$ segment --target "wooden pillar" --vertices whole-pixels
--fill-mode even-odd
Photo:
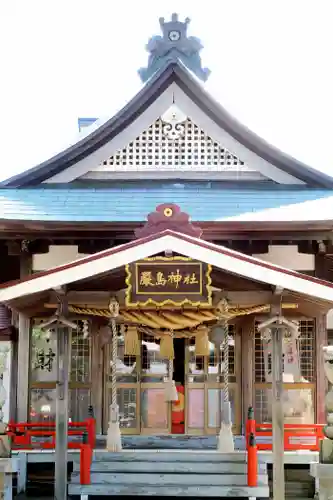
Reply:
[[[18,340],[16,339],[12,342],[11,359],[10,387],[9,414],[9,420],[17,421],[17,398],[18,376]]]
[[[56,437],[55,460],[55,485],[54,496],[56,500],[67,500],[67,460],[68,422],[68,403],[69,393],[68,389],[69,381],[69,367],[71,340],[71,331],[67,326],[57,326],[57,372],[56,395]]]
[[[31,325],[30,319],[22,313],[19,313],[18,324],[19,335],[18,336],[18,345],[17,364],[18,368],[17,377],[17,420],[23,422],[28,421],[29,413],[29,385],[30,351]],[[25,254],[20,256],[20,277],[21,279],[31,274],[32,264],[32,259],[31,255]]]
[[[104,384],[103,363],[103,350],[100,341],[100,337],[98,334],[98,326],[95,321],[92,324],[91,339],[92,347],[91,378],[91,403],[93,407],[96,423],[96,434],[102,434],[103,402],[103,388]]]
[[[247,418],[248,409],[250,406],[254,407],[254,343],[255,327],[254,318],[243,318],[242,320],[237,326],[241,331],[241,346],[242,380],[241,388],[242,392],[242,432],[245,433],[245,426]]]
[[[18,355],[17,391],[17,420],[20,422],[27,422],[29,418],[29,374],[30,352],[30,344],[31,324],[30,319],[23,314],[19,313],[19,332]]]
[[[324,373],[324,366],[322,348],[323,346],[328,344],[327,331],[327,319],[325,313],[318,313],[315,319],[315,334],[316,369],[315,376],[316,385],[315,400],[315,422],[319,424],[325,424],[326,422],[325,405],[324,400],[327,389],[327,380]],[[324,254],[318,254],[315,255],[315,276],[321,279],[331,281],[330,277],[331,277],[329,261]]]
[[[283,354],[283,329],[278,327],[273,326],[271,329],[272,339],[272,395],[272,411],[273,457],[273,500],[285,500],[285,485],[284,462],[284,419],[282,398],[283,392],[283,362],[282,358]]]
[[[316,423],[321,424],[326,424],[325,400],[325,396],[327,389],[327,381],[324,370],[324,364],[322,347],[328,344],[327,333],[327,321],[326,314],[318,314],[315,319],[315,335],[316,371],[315,375],[316,385],[316,413],[315,411],[316,419]]]

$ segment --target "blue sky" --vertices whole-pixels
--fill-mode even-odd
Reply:
[[[189,33],[201,38],[205,47],[202,53],[203,64],[213,70],[206,87],[221,104],[252,130],[276,146],[314,167],[333,175],[332,127],[333,105],[333,75],[332,70],[333,32],[332,28],[333,6],[331,0],[209,0],[201,1],[121,0],[0,0],[0,25],[1,67],[0,94],[1,180],[22,171],[48,158],[75,140],[77,133],[77,117],[82,116],[110,116],[135,94],[140,86],[137,69],[146,64],[147,56],[144,48],[149,36],[159,33],[159,16],[169,17],[173,10],[191,18]]]

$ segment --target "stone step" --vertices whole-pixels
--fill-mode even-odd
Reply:
[[[143,473],[139,474],[133,473],[120,473],[116,474],[108,473],[91,473],[91,484],[113,484],[130,485],[135,484],[143,486],[176,486],[180,484],[183,486],[198,486],[198,487],[230,485],[239,486],[247,486],[247,474],[163,474],[153,472],[149,473]],[[258,476],[258,486],[264,485],[268,485],[268,476],[263,474]],[[71,484],[80,483],[80,473],[73,473],[71,480]]]
[[[300,481],[304,483],[306,482],[311,483],[315,480],[311,477],[309,468],[305,469],[286,469],[285,472],[286,481],[293,481],[300,482]]]
[[[123,472],[142,473],[149,471],[153,468],[154,473],[183,473],[202,474],[206,473],[215,474],[247,474],[247,464],[239,462],[234,463],[222,462],[218,463],[200,462],[165,462],[167,461],[156,462],[152,465],[146,461],[136,462],[125,462],[119,461],[115,462],[111,462],[94,461],[91,466],[91,472],[110,472],[119,473]],[[266,464],[258,464],[258,473],[265,474],[267,470]],[[73,470],[78,472],[80,469],[80,463],[75,461]]]
[[[207,451],[203,450],[199,451],[187,450],[181,451],[159,450],[153,451],[149,450],[145,451],[141,450],[133,451],[123,451],[114,453],[100,450],[96,450],[94,453],[94,461],[113,462],[140,462],[144,461],[149,462],[205,462],[216,463],[231,462],[246,463],[246,452],[222,453],[214,451]]]
[[[297,498],[307,496],[311,498],[313,498],[314,490],[314,485],[313,485],[308,482],[296,481],[289,481],[287,482],[286,483],[286,493],[290,496],[295,496],[295,498]]]
[[[205,449],[212,450],[216,450],[217,446],[217,435],[205,436],[171,435],[138,435],[122,435],[122,445],[124,449],[176,449],[185,449],[200,450]],[[245,440],[244,436],[234,436],[235,449],[245,449]],[[98,448],[106,448],[106,436],[97,436]]]
[[[250,497],[269,498],[269,492],[267,467],[265,463],[258,463],[258,484],[256,488],[248,488],[247,483],[247,471],[246,456],[245,452],[222,453],[206,450],[125,450],[121,452],[113,453],[102,450],[95,450],[91,471],[91,485],[80,485],[79,464],[76,460],[69,487],[69,495],[134,496],[175,496],[198,497]]]
[[[230,497],[247,498],[251,497],[264,498],[269,498],[269,490],[268,486],[249,487],[245,486],[215,486],[211,485],[202,487],[198,486],[178,485],[155,485],[150,488],[145,485],[135,483],[131,484],[97,484],[83,485],[70,483],[68,490],[69,495],[123,496],[127,495],[132,496],[172,496],[201,497]]]
[[[315,485],[313,481],[313,483],[307,482],[303,482],[301,478],[297,481],[293,481],[285,480],[285,492],[286,498],[295,498],[299,499],[304,498],[314,498],[315,490]],[[269,485],[271,492],[273,488],[273,483],[269,479]]]

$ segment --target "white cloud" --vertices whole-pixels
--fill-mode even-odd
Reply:
[[[141,85],[136,70],[146,64],[147,58],[144,47],[150,35],[159,32],[158,18],[178,11],[181,16],[191,16],[190,32],[202,39],[205,47],[202,53],[203,63],[213,71],[207,85],[209,91],[233,114],[251,129],[273,144],[308,164],[333,175],[333,154],[331,146],[331,123],[333,111],[331,59],[333,47],[333,36],[331,28],[332,10],[331,1],[283,0],[231,0],[179,1],[171,0],[167,3],[149,0],[114,2],[110,0],[29,0],[4,1],[0,7],[0,43],[2,48],[1,61],[0,100],[1,178],[6,178],[48,158],[76,134],[78,116],[105,116],[117,108],[117,103],[127,101]]]

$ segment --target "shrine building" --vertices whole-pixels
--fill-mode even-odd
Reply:
[[[221,407],[227,390],[231,406],[232,429],[235,436],[243,436],[248,407],[253,405],[256,422],[272,422],[272,338],[257,327],[270,317],[279,295],[279,312],[296,327],[283,337],[283,411],[286,424],[324,423],[325,380],[320,347],[329,341],[331,303],[333,299],[332,246],[333,212],[333,178],[306,165],[270,145],[233,118],[204,88],[211,72],[200,63],[201,40],[187,33],[189,21],[173,16],[171,20],[160,20],[161,34],[148,40],[148,66],[139,70],[142,88],[118,113],[106,120],[81,119],[77,142],[41,164],[0,184],[0,241],[1,361],[0,401],[3,421],[54,421],[56,409],[57,358],[59,346],[56,327],[42,328],[59,311],[77,328],[71,328],[68,373],[68,420],[83,421],[92,407],[99,437],[107,434],[115,382],[121,437],[167,435],[216,436],[221,429]],[[112,344],[110,301],[116,300],[120,311],[115,318],[117,345]]]

